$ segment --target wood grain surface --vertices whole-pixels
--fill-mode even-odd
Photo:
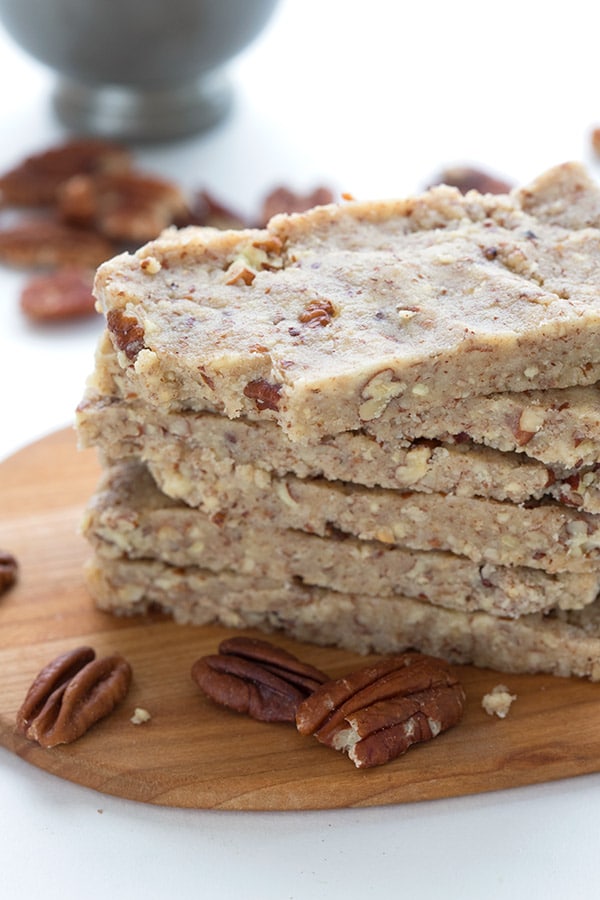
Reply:
[[[32,764],[60,777],[112,795],[160,805],[243,810],[291,810],[380,805],[463,795],[541,782],[600,770],[600,685],[548,676],[512,676],[466,667],[458,669],[468,695],[467,715],[459,726],[388,765],[359,772],[346,757],[296,733],[292,726],[263,724],[212,705],[191,682],[190,669],[196,657],[214,651],[227,630],[219,627],[180,627],[158,616],[122,620],[94,610],[82,578],[82,565],[88,550],[77,530],[83,507],[94,488],[99,469],[92,451],[78,452],[73,431],[66,429],[29,446],[0,465],[0,548],[14,552],[20,563],[19,583],[0,599],[0,743]],[[93,645],[99,656],[116,650],[128,657],[135,675],[129,696],[117,710],[73,744],[46,750],[13,734],[15,714],[32,679],[46,662],[65,650],[84,643]],[[276,635],[273,640],[335,676],[365,663],[365,658],[337,650],[301,645]],[[500,682],[518,696],[505,720],[488,716],[481,707],[482,696]],[[147,709],[153,718],[146,724],[134,726],[129,719],[137,706]]]

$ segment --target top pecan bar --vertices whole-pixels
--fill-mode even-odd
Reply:
[[[441,185],[413,199],[326,205],[301,214],[275,216],[265,229],[217,232],[211,229],[169,230],[133,255],[123,254],[100,268],[95,289],[102,308],[112,322],[116,348],[122,342],[118,322],[133,322],[140,337],[134,356],[121,352],[119,359],[135,393],[148,402],[166,409],[211,407],[230,417],[253,413],[277,421],[295,441],[372,425],[391,403],[406,410],[439,406],[451,399],[502,392],[590,384],[600,378],[600,190],[578,164],[571,163],[550,170],[531,185],[506,195],[482,195]]]

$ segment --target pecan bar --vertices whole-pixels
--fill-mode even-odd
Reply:
[[[512,392],[450,400],[442,407],[407,409],[397,400],[392,400],[378,419],[363,423],[362,429],[344,434],[362,434],[388,447],[406,446],[412,441],[423,438],[458,444],[468,441],[504,452],[516,452],[524,462],[535,459],[551,469],[552,477],[559,481],[584,468],[592,469],[600,463],[600,434],[598,410],[600,395],[600,382],[591,385],[553,390]],[[86,392],[86,400],[141,398],[146,392],[133,366],[122,369],[109,334],[101,335],[97,350],[95,368]],[[247,421],[276,428],[276,424],[268,421],[257,409],[248,408],[243,415]],[[337,435],[316,435],[305,443],[312,445],[331,442]],[[167,409],[146,403],[147,415],[164,417]],[[219,412],[216,405],[207,400],[200,411]],[[302,455],[304,446],[293,442],[292,452]],[[180,402],[175,412],[188,413],[185,402]]]
[[[165,462],[157,469],[149,468],[162,493],[201,509],[209,516],[227,517],[230,524],[252,522],[254,526],[296,529],[324,536],[332,529],[367,541],[371,540],[415,550],[444,550],[467,558],[479,564],[526,566],[553,574],[561,572],[594,573],[600,568],[600,517],[551,501],[520,505],[476,497],[400,491],[290,476],[277,477],[256,466],[236,464],[207,456],[200,471],[191,481],[176,467],[171,468]]]
[[[120,255],[99,269],[95,290],[105,316],[117,312],[136,322],[143,336],[135,356],[119,353],[120,366],[130,369],[138,392],[154,406],[204,408],[208,401],[229,418],[251,411],[275,420],[297,442],[361,427],[378,419],[393,400],[409,411],[443,406],[449,400],[499,392],[550,389],[594,383],[600,376],[600,317],[598,247],[600,236],[600,189],[578,164],[563,164],[528,186],[506,195],[463,194],[445,185],[408,200],[323,206],[302,214],[276,216],[265,229],[217,232],[198,228],[170,231],[132,255]]]
[[[183,624],[217,623],[234,628],[259,628],[265,631],[281,631],[297,640],[325,645],[334,645],[357,652],[398,653],[410,648],[445,658],[452,663],[468,663],[507,672],[546,672],[561,676],[577,675],[600,682],[600,605],[598,601],[581,610],[528,615],[506,620],[483,612],[470,613],[441,608],[420,600],[403,597],[371,597],[358,593],[345,593],[291,582],[283,583],[231,573],[213,573],[197,567],[174,567],[156,560],[109,559],[95,556],[87,563],[86,574],[89,591],[100,608],[119,615],[135,615],[157,606]]]
[[[143,466],[131,463],[117,466],[107,472],[100,487],[87,509],[83,524],[84,535],[100,556],[157,559],[175,566],[196,566],[219,572],[230,570],[256,578],[269,578],[284,582],[292,580],[350,593],[359,585],[362,593],[374,596],[403,595],[466,611],[482,609],[496,615],[511,617],[554,608],[579,608],[594,601],[600,590],[600,572],[550,575],[538,569],[481,564],[440,550],[419,551],[333,533],[322,537],[300,531],[254,523],[252,528],[228,524],[227,514],[211,517],[161,494]]]
[[[600,482],[596,466],[553,467],[512,452],[503,452],[476,444],[464,437],[455,442],[423,439],[382,441],[362,432],[344,432],[311,444],[293,444],[273,422],[257,423],[244,417],[233,420],[207,412],[166,412],[159,408],[154,409],[138,400],[100,394],[90,385],[75,417],[81,446],[98,448],[105,460],[115,461],[134,457],[146,460],[156,472],[165,463],[191,481],[202,471],[203,459],[207,454],[239,464],[257,466],[277,475],[293,474],[301,478],[321,477],[375,487],[477,496],[520,503],[549,497],[587,512],[600,513]]]

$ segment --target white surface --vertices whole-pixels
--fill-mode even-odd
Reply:
[[[174,144],[137,149],[140,165],[175,178],[188,187],[206,187],[227,202],[249,213],[268,189],[280,182],[302,189],[322,182],[361,198],[404,194],[420,188],[447,163],[471,161],[521,182],[568,158],[592,163],[588,133],[600,120],[597,67],[597,34],[594,7],[576,0],[563,7],[508,1],[491,9],[472,2],[403,4],[380,0],[285,0],[268,30],[233,66],[238,98],[231,118],[211,134]],[[83,895],[89,898],[235,897],[282,900],[398,895],[469,900],[541,897],[596,898],[600,881],[600,776],[456,800],[373,809],[309,813],[259,814],[169,810],[121,801],[63,782],[0,750],[0,897],[33,898],[42,884],[45,899]],[[0,269],[0,459],[48,431],[69,423],[89,370],[99,323],[89,322],[47,328],[33,327],[20,316],[16,300],[22,275]],[[0,166],[3,170],[25,154],[63,138],[48,109],[51,74],[24,56],[0,30]]]

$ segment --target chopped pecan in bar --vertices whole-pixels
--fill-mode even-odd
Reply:
[[[121,310],[115,309],[108,312],[106,318],[108,328],[118,349],[124,352],[128,359],[135,360],[138,354],[144,348],[144,330],[135,317],[126,314]]]
[[[281,385],[277,384],[273,384],[264,379],[256,379],[248,383],[244,389],[243,392],[246,397],[255,401],[256,407],[260,412],[266,409],[275,410],[279,408]]]

